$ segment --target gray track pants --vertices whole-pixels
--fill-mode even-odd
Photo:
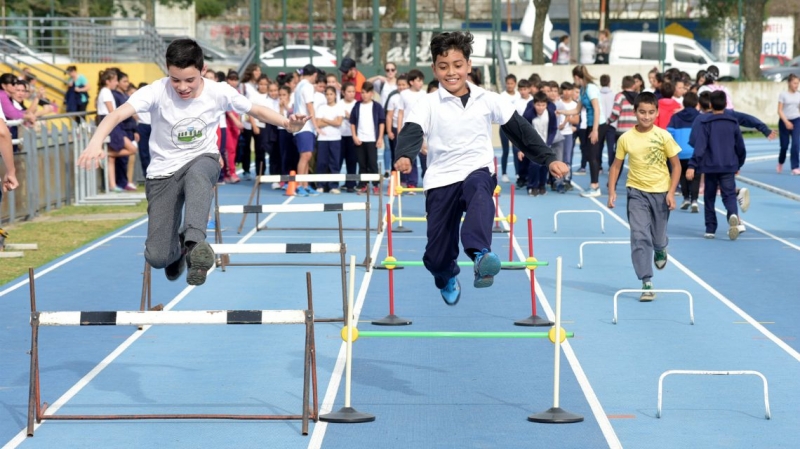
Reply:
[[[668,246],[667,225],[670,213],[666,200],[667,193],[652,193],[644,192],[634,188],[627,187],[627,214],[630,227],[631,255],[634,269],[639,280],[648,281],[653,277],[653,260],[654,250],[662,250]]]
[[[148,232],[145,251],[145,259],[154,268],[163,268],[179,258],[182,250],[179,239],[179,234],[184,233],[186,241],[200,242],[205,240],[209,214],[214,186],[220,173],[219,154],[204,154],[191,161],[170,177],[146,180],[146,195],[148,202]]]

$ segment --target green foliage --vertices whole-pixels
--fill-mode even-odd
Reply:
[[[219,16],[225,12],[226,8],[225,3],[220,1],[214,0],[196,0],[195,7],[196,15],[198,19],[201,19],[211,17],[215,17]]]
[[[5,4],[8,11],[8,16],[18,15],[27,17],[29,10],[34,17],[42,17],[50,15],[51,11],[51,0],[42,0],[38,1],[28,0],[6,0]],[[52,0],[53,10],[56,16],[60,16],[75,17],[79,15],[81,0]],[[88,4],[89,12],[91,16],[100,17],[105,17],[110,16],[113,10],[113,2],[109,0],[101,1],[89,1],[85,0]]]
[[[716,38],[723,34],[726,26],[733,28],[729,31],[736,34],[736,28],[738,21],[738,8],[739,0],[700,0],[698,6],[701,11],[705,11],[705,13],[700,19],[700,25],[697,29],[699,34],[705,37],[712,38]]]

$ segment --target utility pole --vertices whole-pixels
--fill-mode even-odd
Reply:
[[[580,7],[579,0],[569,0],[569,19],[570,41],[570,52],[571,58],[574,58],[577,62],[579,54],[579,46],[581,22],[580,21]]]

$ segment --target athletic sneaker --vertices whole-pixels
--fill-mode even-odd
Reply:
[[[586,169],[584,168],[580,168],[579,170],[574,173],[577,175],[586,175]]]
[[[501,264],[499,257],[494,253],[485,248],[478,252],[475,253],[474,266],[474,271],[475,275],[474,286],[476,288],[484,288],[492,285],[494,276],[500,272]]]
[[[169,281],[174,281],[178,279],[183,273],[186,267],[186,251],[184,247],[184,235],[180,233],[179,237],[180,241],[180,248],[181,254],[178,260],[177,260],[165,267],[165,275]]]
[[[539,195],[542,196],[546,195],[547,191],[545,187],[540,187],[538,190]]]
[[[331,194],[337,195],[341,193],[341,191],[337,188],[333,188],[328,192]]]
[[[740,188],[737,194],[737,200],[739,207],[744,214],[749,209],[750,201],[750,196],[748,188]]]
[[[206,229],[209,230],[216,230],[216,223],[215,219],[210,219],[207,225]]]
[[[698,213],[699,211],[699,206],[697,202],[692,202],[691,207],[691,213]]]
[[[249,181],[252,179],[251,174],[250,172],[243,172],[241,179],[246,180],[244,181]]]
[[[501,180],[502,182],[506,183],[510,183],[510,179],[507,174],[503,174]]]
[[[661,250],[655,250],[654,255],[654,264],[657,269],[662,270],[666,266],[668,258],[667,249],[665,248]]]
[[[796,168],[791,171],[791,173],[793,176],[800,175],[800,168]]]
[[[732,241],[737,239],[740,233],[739,228],[740,222],[738,216],[734,214],[729,217],[728,221],[729,225],[728,236]]]
[[[601,192],[599,187],[597,188],[591,188],[588,190],[580,194],[581,197],[590,198],[594,198],[599,197],[601,196]]]
[[[707,232],[704,234],[704,238],[707,239],[715,239],[715,235],[716,234]]]
[[[447,305],[452,306],[456,305],[460,299],[460,283],[456,277],[452,277],[444,288],[440,289],[441,295],[444,301]]]
[[[214,265],[215,259],[215,255],[213,249],[206,241],[202,241],[195,244],[186,254],[186,266],[188,267],[187,278],[188,285],[201,285],[205,282],[208,270]]]
[[[654,289],[653,288],[652,282],[644,282],[642,286],[642,290],[646,290],[640,294],[640,302],[648,302],[653,300],[656,298],[656,294],[650,290]]]
[[[380,194],[380,190],[378,186],[374,186],[373,185],[372,192],[374,195],[378,195]]]
[[[685,199],[684,198],[683,202],[680,207],[681,210],[688,210],[692,203],[689,201]]]
[[[272,183],[271,188],[274,190],[280,190],[282,187],[280,183],[277,182],[273,182],[275,183]]]
[[[305,197],[309,196],[309,192],[303,187],[302,186],[298,186],[295,191],[295,196],[298,196]]]
[[[538,189],[530,188],[528,188],[527,191],[528,195],[531,196],[538,196]]]

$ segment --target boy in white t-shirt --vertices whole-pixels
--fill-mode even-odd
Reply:
[[[201,75],[205,70],[203,52],[199,45],[192,39],[177,39],[170,44],[166,53],[168,76],[140,89],[124,104],[109,114],[100,124],[78,161],[79,166],[86,168],[97,168],[104,155],[102,143],[114,127],[123,120],[141,112],[150,112],[152,132],[150,142],[152,160],[147,172],[146,191],[148,203],[148,234],[145,246],[145,258],[153,268],[164,268],[168,280],[176,280],[187,266],[187,284],[200,285],[205,282],[207,272],[214,264],[215,256],[211,246],[205,241],[208,216],[212,198],[212,189],[216,182],[221,165],[215,131],[221,116],[228,110],[252,115],[262,121],[294,129],[302,128],[307,118],[292,116],[285,118],[266,108],[256,105],[229,86],[205,80]]]
[[[349,121],[351,112],[356,103],[355,98],[355,85],[351,82],[346,82],[341,86],[343,98],[338,102],[344,113],[344,118],[340,127],[341,137],[341,149],[339,165],[339,172],[343,164],[346,164],[346,172],[349,176],[357,174],[358,164],[358,159],[356,147],[353,140],[353,136]],[[350,194],[356,192],[356,181],[346,181],[344,186],[346,191]]]
[[[316,112],[317,126],[319,130],[318,140],[316,174],[334,174],[339,172],[340,168],[342,135],[340,127],[345,116],[344,107],[337,102],[337,92],[335,86],[327,86],[325,90],[326,104],[319,107]],[[327,191],[332,194],[337,194],[341,193],[337,182],[322,182],[317,184],[317,192],[323,192]]]
[[[427,93],[423,88],[425,85],[424,75],[420,70],[414,69],[408,72],[407,76],[409,88],[401,92],[402,107],[398,107],[398,116],[397,131],[393,134],[399,134],[403,127],[406,118],[413,108]],[[401,174],[401,183],[410,188],[417,187],[419,180],[417,164],[416,158],[412,162],[412,169],[410,173],[406,174]]]
[[[436,34],[430,45],[434,74],[442,88],[424,96],[410,112],[398,138],[395,168],[402,173],[411,172],[411,162],[419,153],[424,137],[427,141],[429,166],[424,181],[427,221],[427,243],[423,261],[447,305],[454,305],[460,300],[460,284],[458,280],[459,232],[466,255],[474,261],[474,288],[491,287],[494,275],[499,273],[501,264],[497,255],[491,251],[492,230],[494,215],[493,193],[497,183],[491,132],[492,123],[500,124],[504,132],[529,158],[548,167],[554,176],[562,177],[569,169],[560,163],[527,121],[517,114],[512,104],[495,93],[487,91],[467,81],[472,68],[470,58],[473,39],[469,31]]]
[[[527,108],[529,103],[533,100],[533,96],[531,92],[531,82],[527,79],[523,78],[517,85],[520,97],[513,102],[514,106],[517,113],[522,116]],[[526,184],[528,164],[522,163],[520,159],[521,150],[511,144],[512,156],[512,161],[514,165],[516,175],[516,179],[515,183],[517,188],[525,188]],[[501,136],[505,135],[501,131]]]

